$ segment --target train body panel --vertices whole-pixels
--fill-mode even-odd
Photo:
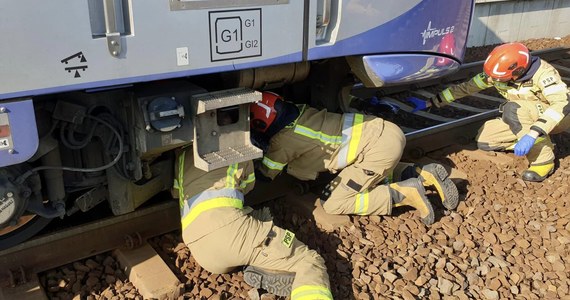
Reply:
[[[455,53],[445,53],[457,60],[462,61],[473,4],[473,0],[447,1],[440,0],[372,1],[309,1],[308,18],[304,19],[304,1],[242,1],[246,4],[224,8],[219,5],[206,4],[178,10],[164,1],[139,2],[115,1],[115,26],[106,25],[106,16],[103,1],[72,1],[40,2],[29,0],[10,3],[0,13],[0,33],[10,37],[10,43],[3,43],[0,47],[1,66],[0,71],[0,99],[47,94],[59,92],[102,87],[283,64],[309,60],[365,54],[424,52],[437,53],[439,43],[445,34],[453,34],[455,38]],[[112,50],[113,35],[107,36],[108,26],[121,35],[114,40],[119,46],[114,57]],[[328,26],[321,26],[323,15],[328,17]],[[247,6],[248,2],[268,5]],[[421,71],[423,66],[415,66],[414,70]]]
[[[381,53],[438,52],[439,43],[446,34],[452,34],[455,39],[456,45],[453,57],[459,61],[463,59],[468,31],[473,9],[474,2],[469,0],[450,1],[440,0],[408,1],[391,0],[389,1],[340,1],[342,7],[336,9],[335,24],[328,25],[335,28],[329,30],[327,37],[320,40],[317,38],[309,39],[310,42],[318,40],[310,46],[308,56],[309,60],[338,56]]]
[[[0,88],[0,98],[9,98],[107,86],[217,72],[300,61],[303,37],[303,1],[291,1],[285,4],[210,10],[204,9],[171,11],[167,1],[128,1],[133,5],[126,8],[121,21],[128,29],[120,37],[121,48],[116,57],[110,54],[107,37],[89,20],[105,18],[100,7],[87,5],[95,1],[78,1],[69,0],[52,2],[24,1],[11,3],[0,11],[0,33],[10,37],[11,42],[0,45],[1,66],[0,79],[4,83]]]

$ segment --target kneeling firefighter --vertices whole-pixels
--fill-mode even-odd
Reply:
[[[244,195],[253,188],[255,180],[254,170],[252,161],[235,164],[208,172],[197,169],[194,165],[192,149],[181,149],[177,154],[177,159],[175,187],[178,191],[180,205],[183,240],[198,263],[206,270],[213,273],[226,273],[239,266],[249,266],[244,272],[244,278],[247,283],[257,288],[261,288],[280,296],[291,296],[291,299],[317,299],[328,300],[332,298],[325,262],[319,254],[296,239],[293,233],[274,225],[268,210],[256,211],[243,205]]]
[[[328,171],[339,175],[326,187],[321,200],[326,200],[323,205],[326,212],[332,214],[390,215],[393,207],[410,206],[419,210],[422,222],[430,226],[434,221],[433,207],[426,197],[426,187],[433,189],[437,192],[446,208],[455,210],[458,200],[458,193],[455,185],[448,177],[447,171],[440,164],[431,164],[421,167],[410,164],[399,163],[405,144],[405,136],[399,127],[392,123],[377,117],[351,113],[339,114],[315,109],[305,105],[297,105],[283,100],[279,95],[269,92],[263,92],[263,100],[250,106],[252,135],[259,145],[265,145],[264,157],[258,170],[261,176],[273,179],[287,167],[287,173],[301,180],[315,180],[319,172]]]
[[[538,57],[532,56],[526,46],[520,43],[507,43],[494,48],[485,61],[483,71],[466,82],[451,86],[440,92],[433,98],[424,100],[415,98],[409,100],[415,104],[417,109],[424,109],[431,106],[442,107],[460,98],[494,87],[507,101],[499,107],[503,117],[485,122],[480,129],[476,138],[479,149],[491,151],[514,150],[515,155],[527,157],[530,166],[522,174],[522,179],[526,181],[541,182],[553,173],[555,156],[549,135],[563,132],[570,127],[570,92],[556,69],[551,65]]]

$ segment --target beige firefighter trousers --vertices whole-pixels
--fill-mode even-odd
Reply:
[[[212,215],[221,220],[235,218],[237,209],[243,215],[223,226],[197,239],[193,235],[189,230],[182,231],[183,238],[190,250],[197,262],[205,269],[213,273],[226,273],[239,266],[248,265],[273,270],[292,272],[296,273],[292,288],[294,293],[297,288],[305,293],[315,290],[330,294],[330,284],[324,260],[316,251],[310,249],[304,244],[296,239],[293,233],[276,226],[270,221],[261,221],[255,218],[250,214],[251,208],[247,207],[243,209],[223,207],[208,211],[208,217],[198,216],[193,222],[194,228],[204,228],[210,225],[209,221]],[[203,180],[211,180],[211,186],[226,177],[226,169],[222,168],[210,172],[218,172],[220,176],[199,176],[192,184],[200,186],[206,186]],[[187,159],[185,163],[193,164],[192,159]],[[332,297],[321,297],[317,299],[332,299]],[[189,172],[197,170],[192,165]]]
[[[360,141],[367,144],[359,154],[356,162],[344,168],[330,184],[330,195],[323,205],[324,210],[330,214],[384,215],[389,215],[392,211],[392,201],[388,184],[378,184],[392,173],[401,158],[406,142],[405,136],[400,128],[391,122],[385,121],[383,130],[371,131],[379,134],[372,139]],[[374,130],[374,128],[365,127],[365,130]]]
[[[262,222],[248,215],[244,216],[221,228],[187,245],[196,260],[203,268],[213,273],[226,273],[238,266],[248,265],[273,270],[293,272],[296,274],[292,289],[304,286],[319,286],[329,288],[329,280],[324,260],[316,251],[310,249],[304,244],[295,238],[290,247],[286,246],[285,238],[292,236],[289,232],[273,224],[269,235],[260,235],[259,233],[264,232],[263,227],[268,226],[267,222]],[[269,237],[274,233],[276,237]],[[223,213],[218,217],[223,218]]]
[[[521,107],[516,110],[516,118],[521,127],[517,134],[513,133],[512,128],[502,119],[505,117],[487,121],[479,130],[476,140],[480,149],[489,151],[504,150],[515,145],[520,138],[529,132],[530,128],[539,118],[540,114],[536,102],[526,101],[511,101],[515,104]],[[526,156],[531,165],[543,165],[553,162],[555,157],[553,149],[553,145],[549,136],[544,136],[537,139],[534,145]],[[550,134],[556,134],[562,132],[570,127],[570,115],[566,115],[558,125],[554,128]],[[549,105],[541,104],[543,110],[547,109]]]

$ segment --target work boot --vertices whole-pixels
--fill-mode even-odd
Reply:
[[[554,163],[550,163],[548,164],[536,166],[531,166],[526,170],[522,173],[522,179],[526,181],[537,182],[541,182],[554,172]]]
[[[411,178],[397,183],[389,184],[390,192],[394,207],[407,206],[413,207],[419,211],[422,222],[427,225],[430,225],[434,223],[434,211],[432,206],[425,194],[425,190],[419,178]]]
[[[261,288],[275,295],[284,297],[291,296],[292,286],[295,277],[295,273],[272,270],[264,269],[258,267],[248,266],[244,270],[244,279],[247,284],[257,289]]]
[[[435,188],[440,198],[444,207],[449,210],[454,210],[458,206],[459,194],[456,186],[448,177],[449,175],[445,168],[441,165],[436,163],[431,163],[421,167],[416,167],[416,172],[418,173],[423,185],[426,187],[430,187]]]

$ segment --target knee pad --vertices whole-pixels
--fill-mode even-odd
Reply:
[[[507,102],[502,106],[503,112],[502,117],[503,123],[504,121],[508,125],[512,132],[516,135],[522,130],[522,126],[519,120],[518,113],[518,112],[521,107],[521,106],[514,102]]]

